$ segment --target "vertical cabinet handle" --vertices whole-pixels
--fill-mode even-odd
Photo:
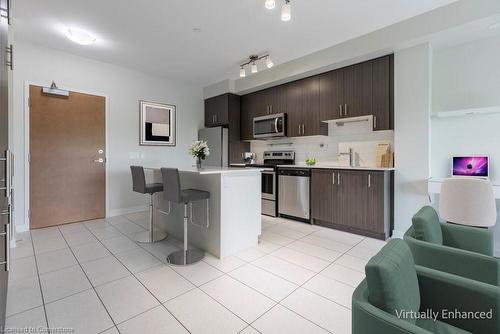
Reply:
[[[332,172],[332,184],[335,185],[335,172]]]
[[[368,188],[371,188],[371,174],[368,174]]]
[[[1,262],[0,263],[1,264],[5,266],[5,270],[8,271],[10,270],[10,246],[11,232],[10,228],[11,224],[11,217],[12,219],[10,204],[7,209],[7,210],[2,211],[1,210],[0,215],[5,216],[7,216],[8,223],[6,224],[5,225],[5,231],[1,233],[0,234],[1,237],[5,237],[6,241],[5,242],[5,260]]]
[[[337,184],[340,185],[341,184],[340,177],[340,172],[338,172],[337,175]]]
[[[6,65],[11,69],[9,70],[13,70],[14,60],[13,61],[14,55],[14,49],[12,44],[11,44],[7,47],[6,48],[6,52],[8,56],[7,58]]]
[[[348,105],[346,104],[344,104],[344,116],[347,116],[348,114]]]
[[[339,117],[342,117],[342,105],[339,105]]]
[[[376,129],[377,127],[377,117],[375,116],[373,116],[373,121],[374,125],[373,123],[373,128]]]

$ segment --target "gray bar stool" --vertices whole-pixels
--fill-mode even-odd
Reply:
[[[184,242],[183,249],[169,254],[166,261],[171,264],[183,266],[195,263],[204,258],[204,252],[196,249],[188,249],[187,225],[188,223],[188,217],[193,225],[192,201],[207,200],[207,222],[206,227],[209,228],[209,203],[210,193],[206,191],[191,189],[181,189],[180,177],[178,169],[170,168],[161,168],[161,170],[165,192],[164,193],[164,199],[176,203],[184,203]],[[190,216],[188,216],[188,203],[190,206]]]
[[[132,177],[133,187],[133,191],[143,194],[150,194],[150,199],[149,212],[150,230],[143,232],[137,234],[136,241],[143,243],[151,243],[165,239],[167,236],[167,234],[161,231],[154,229],[154,215],[155,211],[154,200],[154,195],[159,192],[163,191],[163,183],[146,183],[146,180],[143,166],[130,166]]]

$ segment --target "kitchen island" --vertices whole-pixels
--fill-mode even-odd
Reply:
[[[178,167],[181,181],[181,185],[184,190],[189,188],[203,190],[210,192],[209,211],[209,225],[207,229],[206,223],[207,214],[206,201],[193,202],[193,217],[195,225],[188,223],[188,236],[189,244],[206,251],[219,258],[223,258],[257,245],[259,236],[261,232],[261,170],[257,169],[208,167],[200,169],[188,166],[186,167]],[[183,240],[183,219],[184,213],[183,204],[170,203],[170,211],[168,202],[163,199],[162,192],[158,197],[158,209],[171,214],[157,213],[155,219],[156,226],[165,231],[178,240]],[[145,169],[153,171],[154,182],[162,182],[160,167],[150,167]]]

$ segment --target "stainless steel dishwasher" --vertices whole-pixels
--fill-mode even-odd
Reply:
[[[280,168],[278,171],[278,211],[280,216],[306,222],[310,222],[310,170],[306,169],[284,168]]]

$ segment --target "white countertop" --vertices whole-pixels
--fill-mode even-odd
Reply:
[[[294,165],[278,165],[278,167],[283,168],[287,167],[298,168],[319,169],[332,169],[353,170],[362,170],[383,171],[392,171],[396,169],[394,168],[378,167],[360,166],[352,167],[348,166],[334,165],[322,164],[318,164],[311,166],[304,164],[296,164]]]
[[[200,175],[226,174],[241,173],[243,172],[248,173],[252,173],[259,172],[262,170],[258,168],[251,168],[229,167],[211,167],[209,166],[199,169],[195,166],[183,166],[181,167],[177,166],[173,167],[174,168],[178,168],[179,172],[183,172],[196,173]],[[147,167],[146,165],[145,169],[155,170],[159,170],[164,167],[171,167],[169,166],[163,166],[159,167],[157,166]]]

